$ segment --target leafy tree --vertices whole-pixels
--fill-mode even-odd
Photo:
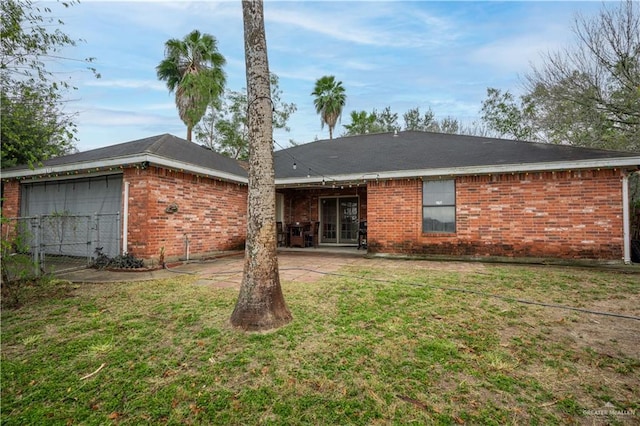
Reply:
[[[345,129],[343,136],[399,131],[401,128],[398,124],[398,114],[392,112],[390,106],[387,106],[382,112],[378,112],[375,108],[370,114],[363,110],[359,112],[353,111],[350,113],[351,123],[343,126]]]
[[[352,111],[350,114],[351,123],[343,126],[345,129],[343,136],[362,135],[360,134],[379,133],[381,130],[375,112],[368,113],[363,110],[361,111]]]
[[[346,97],[345,90],[341,82],[336,80],[334,76],[323,76],[317,80],[314,89],[311,95],[315,96],[314,103],[317,112],[321,118],[321,127],[323,128],[325,124],[329,127],[330,140],[333,138],[333,130],[336,124],[342,115],[342,111],[346,103]]]
[[[475,134],[476,130],[472,127],[467,128],[461,125],[457,119],[449,116],[439,120],[435,118],[435,115],[430,108],[423,114],[420,113],[419,107],[408,110],[403,116],[404,122],[405,123],[404,130],[413,130],[452,134]]]
[[[493,88],[487,88],[487,99],[483,100],[482,110],[482,120],[500,137],[506,137],[519,140],[537,141],[538,137],[532,115],[535,111],[532,103],[530,97],[522,97],[519,105],[509,91],[503,92],[501,90]]]
[[[275,185],[272,143],[273,136],[272,121],[272,104],[270,100],[270,78],[267,56],[263,6],[262,0],[246,0],[242,2],[244,29],[248,106],[249,164],[247,239],[246,244],[244,270],[239,296],[230,320],[232,325],[247,330],[265,330],[279,327],[291,321],[292,317],[286,305],[280,285],[276,247],[275,206]]]
[[[469,124],[464,125],[460,125],[459,130],[457,134],[464,135],[483,137],[496,137],[496,133],[492,131],[482,122],[474,121]]]
[[[495,89],[489,89],[488,98],[483,105],[484,118],[489,127],[500,132],[506,129],[521,129],[533,139],[546,142],[622,150],[640,151],[640,3],[627,0],[613,6],[605,5],[598,15],[590,19],[578,15],[574,23],[575,45],[546,55],[542,64],[535,68],[526,76],[525,93],[521,96],[519,105],[507,92],[503,93]]]
[[[201,120],[208,106],[216,106],[223,92],[226,81],[226,77],[222,68],[226,61],[222,54],[218,53],[217,42],[214,36],[194,30],[182,39],[170,39],[165,44],[165,57],[156,68],[158,80],[165,81],[170,92],[175,92],[175,102],[181,119],[187,127],[187,140],[192,141],[192,129]]]
[[[217,108],[210,106],[199,124],[194,128],[196,140],[213,150],[231,158],[247,160],[248,153],[247,104],[247,97],[245,93],[233,91],[226,91],[224,97]]]
[[[377,119],[377,122],[383,132],[390,132],[402,130],[398,124],[398,113],[392,113],[389,105],[383,111],[379,113],[375,110],[373,112]]]
[[[274,129],[282,129],[289,133],[290,129],[287,123],[291,115],[297,111],[297,105],[293,103],[287,103],[282,101],[282,91],[279,87],[279,77],[271,72],[270,76],[271,94],[271,99],[273,114],[273,125]]]
[[[528,94],[538,110],[538,117],[542,127],[547,130],[550,141],[613,149],[640,150],[640,3],[628,0],[611,7],[604,6],[596,17],[590,19],[580,16],[575,19],[574,30],[576,38],[576,46],[546,55],[544,63],[532,71],[527,77]]]
[[[194,128],[196,140],[215,151],[232,158],[246,160],[249,153],[248,146],[247,113],[247,101],[246,88],[241,92],[227,91],[218,109],[210,107],[200,123]],[[287,124],[289,117],[298,109],[295,104],[282,102],[282,92],[279,88],[279,79],[277,75],[270,74],[271,100],[273,107],[273,129],[279,129],[290,130]]]
[[[448,116],[442,119],[438,122],[439,128],[439,133],[452,134],[460,134],[461,130],[460,124],[457,119]]]
[[[350,115],[351,123],[343,126],[346,131],[343,135],[354,135],[383,132],[391,132],[403,130],[414,131],[426,131],[440,133],[463,134],[475,134],[475,128],[461,126],[458,120],[451,117],[447,117],[441,120],[437,120],[430,109],[422,115],[418,107],[412,108],[403,114],[404,128],[398,124],[398,114],[393,112],[388,105],[380,114],[375,108],[370,114],[365,111],[353,111]]]
[[[432,131],[435,120],[435,116],[432,110],[430,108],[422,116],[418,107],[409,110],[403,114],[404,124],[405,130],[416,131]]]
[[[37,5],[30,0],[5,0],[2,4],[0,35],[1,40],[0,71],[1,99],[1,167],[9,167],[22,164],[33,166],[49,158],[73,151],[76,131],[73,113],[67,113],[64,109],[64,99],[67,92],[75,89],[68,77],[61,78],[59,73],[55,74],[47,68],[47,62],[64,60],[83,63],[97,78],[101,76],[90,65],[94,58],[78,59],[62,57],[60,53],[63,49],[76,46],[81,40],[73,39],[58,28],[65,24],[53,15],[52,7]],[[61,3],[65,8],[74,5],[75,1]]]
[[[74,134],[76,127],[72,120],[75,116],[64,113],[61,109],[59,94],[42,85],[16,83],[14,86],[3,88],[1,95],[1,110],[2,120],[0,120],[2,148],[2,168],[24,165],[34,166],[47,159],[68,153],[74,150]]]

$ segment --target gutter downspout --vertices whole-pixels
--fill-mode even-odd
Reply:
[[[129,201],[129,187],[130,183],[125,181],[124,186],[124,192],[123,213],[123,217],[122,221],[123,225],[122,234],[122,253],[124,256],[127,252],[128,242],[128,223]]]
[[[623,250],[624,256],[623,258],[624,264],[631,264],[630,237],[630,224],[629,201],[629,180],[628,175],[624,172],[622,180],[622,187],[623,221]]]

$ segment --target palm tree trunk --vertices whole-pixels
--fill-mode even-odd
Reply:
[[[256,331],[277,328],[291,321],[292,317],[286,305],[280,285],[276,247],[275,216],[275,183],[272,144],[273,137],[272,120],[272,105],[270,97],[270,82],[266,46],[262,0],[246,0],[242,2],[243,10],[248,104],[249,166],[247,236],[243,277],[239,295],[235,308],[231,316],[231,324],[242,329]]]
[[[192,140],[192,126],[187,126],[187,138],[186,136],[187,141],[191,142]]]

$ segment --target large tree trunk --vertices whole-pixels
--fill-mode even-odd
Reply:
[[[243,11],[248,104],[249,170],[247,236],[245,255],[244,272],[239,297],[231,317],[232,325],[247,330],[259,331],[279,327],[291,321],[292,317],[285,303],[280,284],[276,248],[275,215],[275,185],[272,144],[273,137],[272,122],[272,103],[270,97],[270,82],[266,46],[263,11],[263,2],[260,0],[242,1]]]

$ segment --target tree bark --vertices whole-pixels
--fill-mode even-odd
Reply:
[[[270,81],[267,54],[262,0],[242,1],[243,11],[248,108],[249,170],[247,236],[243,277],[239,295],[235,308],[231,316],[231,324],[244,330],[257,331],[266,330],[279,327],[291,321],[292,317],[286,305],[280,283],[277,257],[275,223],[275,183],[272,144],[273,137],[272,120],[272,102],[270,98]]]

